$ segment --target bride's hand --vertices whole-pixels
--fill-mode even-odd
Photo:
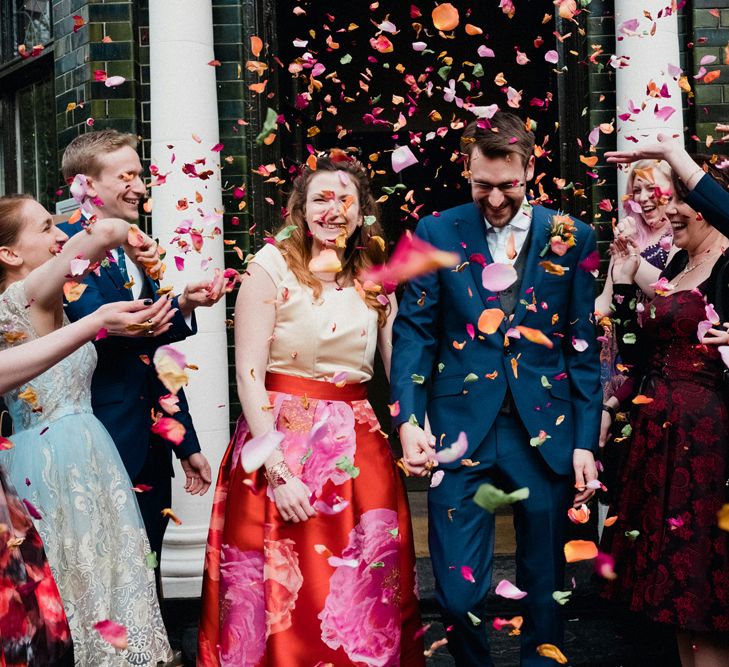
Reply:
[[[98,320],[99,329],[106,329],[107,335],[132,337],[149,336],[155,336],[166,332],[171,326],[170,320],[174,317],[176,310],[171,308],[171,300],[165,296],[152,303],[148,300],[122,301],[105,304],[101,306],[95,311],[94,315]]]
[[[294,476],[287,480],[285,484],[281,484],[273,489],[274,501],[279,512],[284,520],[296,523],[305,521],[317,514],[309,502],[311,492],[306,485],[302,482],[300,478]]]

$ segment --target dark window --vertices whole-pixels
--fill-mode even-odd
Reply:
[[[53,42],[52,29],[51,2],[39,0],[0,0],[0,125],[0,194],[22,192],[34,195],[45,207],[51,207],[58,181],[53,64],[53,53],[51,48],[39,49],[32,56],[34,47],[49,47]],[[22,44],[25,48],[25,57],[21,56],[18,49]]]
[[[18,46],[24,45],[29,53],[35,45],[45,46],[52,42],[52,29],[51,2],[42,0],[0,0],[0,14],[2,18],[0,30],[0,60],[4,63],[19,57]]]

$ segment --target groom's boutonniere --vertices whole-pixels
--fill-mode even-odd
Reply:
[[[575,245],[575,233],[576,227],[570,216],[559,213],[552,216],[548,242],[539,255],[543,258],[549,250],[560,256],[564,256],[569,249]]]

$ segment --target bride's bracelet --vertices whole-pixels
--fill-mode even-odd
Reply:
[[[291,480],[294,476],[284,459],[268,467],[264,467],[264,475],[272,488],[276,488],[287,483],[287,481]]]

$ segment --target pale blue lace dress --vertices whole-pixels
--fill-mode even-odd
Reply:
[[[90,382],[96,363],[96,350],[90,342],[26,385],[4,396],[14,424],[13,449],[0,452],[0,457],[21,497],[30,501],[42,518],[36,521],[67,614],[73,639],[76,664],[86,667],[152,665],[172,658],[158,603],[148,541],[131,484],[111,437],[91,411]],[[25,341],[35,338],[22,281],[14,283],[0,296],[0,347],[8,347],[21,335]],[[129,649],[118,651],[103,640],[93,626],[108,619],[127,627]]]

